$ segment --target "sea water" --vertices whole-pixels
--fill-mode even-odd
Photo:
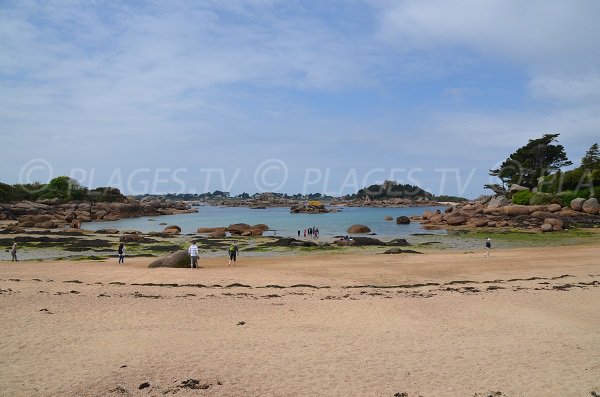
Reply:
[[[93,230],[111,228],[121,230],[138,230],[142,232],[158,232],[163,230],[165,226],[159,224],[178,225],[184,234],[196,233],[198,227],[226,227],[231,224],[240,223],[253,224],[265,224],[269,226],[269,230],[263,234],[290,237],[297,237],[298,230],[304,236],[304,229],[318,227],[321,239],[347,234],[346,229],[355,224],[367,225],[378,238],[403,238],[411,234],[424,232],[420,224],[413,222],[407,225],[398,225],[395,221],[396,217],[421,215],[425,210],[435,211],[446,207],[369,208],[365,207],[347,207],[339,208],[338,212],[314,214],[291,214],[288,207],[278,207],[262,209],[252,209],[244,207],[230,207],[200,206],[197,213],[134,218],[127,218],[116,221],[96,222],[90,222],[82,224],[82,229]],[[395,219],[391,221],[383,220],[388,215]],[[438,231],[426,231],[431,233],[441,234],[446,232]]]

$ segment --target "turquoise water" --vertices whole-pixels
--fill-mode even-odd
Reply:
[[[426,210],[444,209],[444,207],[375,208],[345,207],[336,213],[318,214],[291,214],[288,207],[282,208],[252,209],[237,207],[223,207],[201,206],[198,213],[134,218],[103,222],[92,222],[83,224],[82,228],[89,230],[108,228],[123,230],[138,230],[143,232],[162,231],[164,227],[161,223],[180,226],[183,233],[195,233],[198,227],[217,227],[237,223],[257,224],[262,223],[267,224],[271,230],[264,235],[297,236],[297,230],[301,230],[302,235],[305,228],[318,227],[321,238],[330,238],[337,235],[345,235],[347,228],[355,224],[367,225],[370,229],[380,237],[393,238],[402,238],[414,233],[419,233],[424,231],[417,222],[406,225],[396,225],[395,217],[420,215]],[[385,216],[393,216],[395,221],[384,221]]]

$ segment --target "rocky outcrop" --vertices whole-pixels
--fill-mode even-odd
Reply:
[[[410,218],[406,216],[401,216],[396,218],[396,224],[410,224]]]
[[[50,228],[62,228],[72,225],[79,226],[81,222],[96,221],[109,221],[135,217],[198,212],[185,203],[171,200],[145,199],[140,201],[132,198],[127,198],[120,202],[79,202],[75,201],[67,203],[49,202],[38,202],[26,201],[11,203],[0,203],[0,219],[15,220],[23,227]]]
[[[226,231],[233,235],[248,236],[260,236],[266,231],[270,228],[265,224],[250,225],[243,223],[237,224],[232,224],[227,227]]]
[[[371,230],[368,226],[359,224],[356,224],[351,226],[347,229],[347,233],[354,234],[362,234],[371,232]]]
[[[309,204],[299,204],[295,205],[290,208],[290,213],[309,213],[314,214],[323,213],[327,213],[331,212],[330,210],[326,209],[324,205],[322,204],[317,205],[308,203]]]
[[[487,200],[477,200],[460,204],[443,212],[424,211],[421,217],[412,217],[422,224],[424,229],[465,228],[511,228],[550,232],[563,230],[573,226],[589,226],[600,225],[599,206],[597,200],[593,198],[583,201],[576,199],[571,202],[571,208],[562,206],[554,203],[547,205],[520,205],[504,204],[504,199],[495,199]]]
[[[163,229],[163,233],[170,234],[179,234],[181,233],[181,229],[179,226],[175,225],[172,225],[168,226]]]

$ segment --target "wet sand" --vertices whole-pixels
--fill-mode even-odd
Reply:
[[[228,268],[226,258],[203,258],[200,269],[146,269],[152,258],[127,258],[123,267],[115,259],[105,262],[0,262],[0,357],[0,396],[166,396],[392,396],[396,395],[421,396],[588,396],[600,389],[600,246],[588,246],[495,250],[489,259],[481,253],[434,252],[421,255],[344,254],[241,258],[236,267]]]

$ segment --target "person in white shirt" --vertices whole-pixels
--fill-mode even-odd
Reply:
[[[191,268],[198,268],[198,264],[199,254],[198,248],[195,242],[192,242],[192,245],[189,247],[188,252],[191,258]]]

